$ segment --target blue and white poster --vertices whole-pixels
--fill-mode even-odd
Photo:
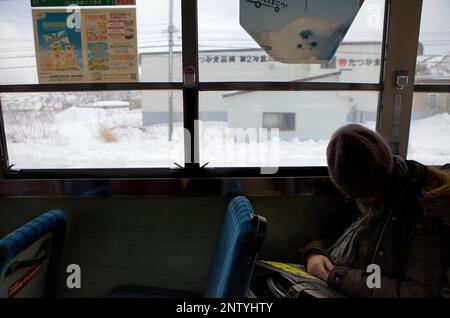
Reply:
[[[80,29],[75,27],[68,27],[67,20],[71,13],[56,11],[34,11],[36,49],[40,82],[46,83],[57,82],[73,82],[82,81],[84,77],[83,52],[82,35]]]
[[[39,82],[44,84],[51,83],[132,82],[138,81],[138,66],[136,16],[136,8],[122,8],[80,9],[74,10],[70,8],[62,9],[45,9],[32,10]]]
[[[274,60],[284,63],[307,64],[315,64],[328,63],[333,57],[353,22],[364,0],[244,0],[240,0],[240,24],[252,37]]]

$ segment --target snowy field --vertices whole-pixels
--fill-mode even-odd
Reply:
[[[183,129],[181,122],[175,124],[173,140],[168,142],[168,126],[163,124],[145,127],[142,124],[142,113],[141,109],[131,110],[127,108],[107,109],[70,107],[66,109],[37,110],[30,106],[26,110],[9,109],[4,106],[4,116],[10,162],[17,168],[119,168],[142,167],[175,167],[175,162],[182,165],[184,156]],[[326,166],[325,153],[328,140],[303,140],[296,139],[285,141],[275,138],[266,142],[251,141],[247,142],[238,142],[228,128],[226,122],[206,122],[202,126],[201,163],[209,162],[209,167],[233,166]],[[450,162],[450,114],[441,114],[429,118],[412,122],[409,158],[428,164],[441,164]],[[368,128],[373,128],[374,123],[367,123]]]
[[[446,163],[450,163],[450,114],[446,113],[433,116],[425,119],[413,121],[411,128],[408,158],[431,165],[440,165]]]
[[[183,152],[182,125],[176,125],[173,141],[169,143],[168,138],[167,125],[162,125],[147,127],[142,127],[142,114],[141,110],[116,109],[112,110],[77,108],[73,107],[62,111],[44,112],[24,112],[13,115],[5,113],[5,124],[10,162],[18,168],[99,168],[144,167],[162,167],[171,166],[174,161],[183,163]]]

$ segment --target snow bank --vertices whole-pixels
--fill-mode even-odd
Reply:
[[[80,106],[82,107],[103,108],[125,108],[129,107],[129,103],[128,102],[118,101],[96,101],[96,102],[89,104],[85,106]]]
[[[175,126],[173,142],[168,142],[168,130],[167,125],[161,125],[149,127],[142,127],[142,115],[141,111],[90,109],[71,108],[55,113],[53,122],[45,126],[51,133],[39,139],[33,138],[36,130],[30,130],[31,135],[25,135],[26,139],[19,140],[19,142],[11,142],[14,131],[17,126],[7,122],[5,124],[8,141],[8,150],[11,162],[18,168],[121,168],[162,167],[173,166],[173,162],[183,163],[183,128],[181,124]],[[108,143],[103,140],[99,131],[99,127],[105,127],[117,140],[113,143]],[[31,124],[33,119],[29,112],[22,119]]]
[[[78,108],[72,107],[67,109],[48,112],[42,111],[22,111],[5,114],[5,124],[10,162],[18,168],[122,168],[145,167],[175,167],[174,161],[181,165],[184,160],[183,126],[180,122],[175,124],[173,141],[168,142],[168,125],[157,125],[146,127],[142,126],[142,114],[140,110]],[[244,142],[237,142],[233,136],[227,135],[228,124],[223,122],[208,122],[203,124],[200,147],[202,164],[210,162],[209,167],[290,166],[326,166],[325,152],[329,140],[308,140],[304,141],[297,139],[286,141],[275,138],[271,141],[260,142],[256,141]],[[441,164],[450,162],[450,114],[442,114],[412,122],[409,152],[409,158],[428,164]],[[113,141],[108,143],[101,135],[100,128],[105,129]],[[373,129],[376,123],[368,122],[366,126]]]
[[[446,163],[450,163],[450,114],[440,114],[425,119],[413,121],[411,126],[408,159],[415,160],[430,165],[440,165]]]

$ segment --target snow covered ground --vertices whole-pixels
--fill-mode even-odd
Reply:
[[[47,116],[43,117],[44,121],[40,122],[36,112],[24,112],[11,119],[11,115],[5,114],[5,125],[8,142],[8,151],[11,164],[15,164],[16,168],[102,168],[159,167],[171,166],[174,161],[183,163],[183,149],[182,128],[181,124],[175,127],[173,142],[168,143],[168,134],[166,125],[147,127],[142,127],[142,114],[140,110],[116,109],[112,110],[81,108],[71,108],[61,111],[55,111]]]
[[[425,119],[413,121],[411,126],[408,159],[411,159],[431,165],[440,165],[446,163],[450,163],[450,114],[446,113],[433,116]]]
[[[184,152],[182,123],[175,123],[173,141],[168,142],[168,125],[158,125],[143,127],[141,110],[113,109],[70,108],[50,111],[34,110],[8,111],[7,106],[4,115],[10,163],[17,168],[119,168],[142,167],[175,167],[174,163],[183,164]],[[222,122],[203,122],[201,152],[202,164],[209,162],[209,167],[239,166],[326,166],[325,153],[328,140],[297,140],[285,141],[275,138],[266,142],[252,141],[248,143],[236,141],[235,136],[231,135],[226,123]],[[428,164],[441,164],[450,162],[450,114],[441,114],[426,119],[413,121],[411,131],[409,158]],[[373,128],[373,123],[367,123],[368,127]]]

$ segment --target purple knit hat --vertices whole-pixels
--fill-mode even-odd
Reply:
[[[393,155],[388,145],[381,136],[362,126],[354,124],[350,124],[341,128],[335,132],[327,148],[327,155],[328,169],[332,180],[336,187],[349,196],[353,198],[365,198],[383,193],[388,185],[392,177],[393,165]]]

